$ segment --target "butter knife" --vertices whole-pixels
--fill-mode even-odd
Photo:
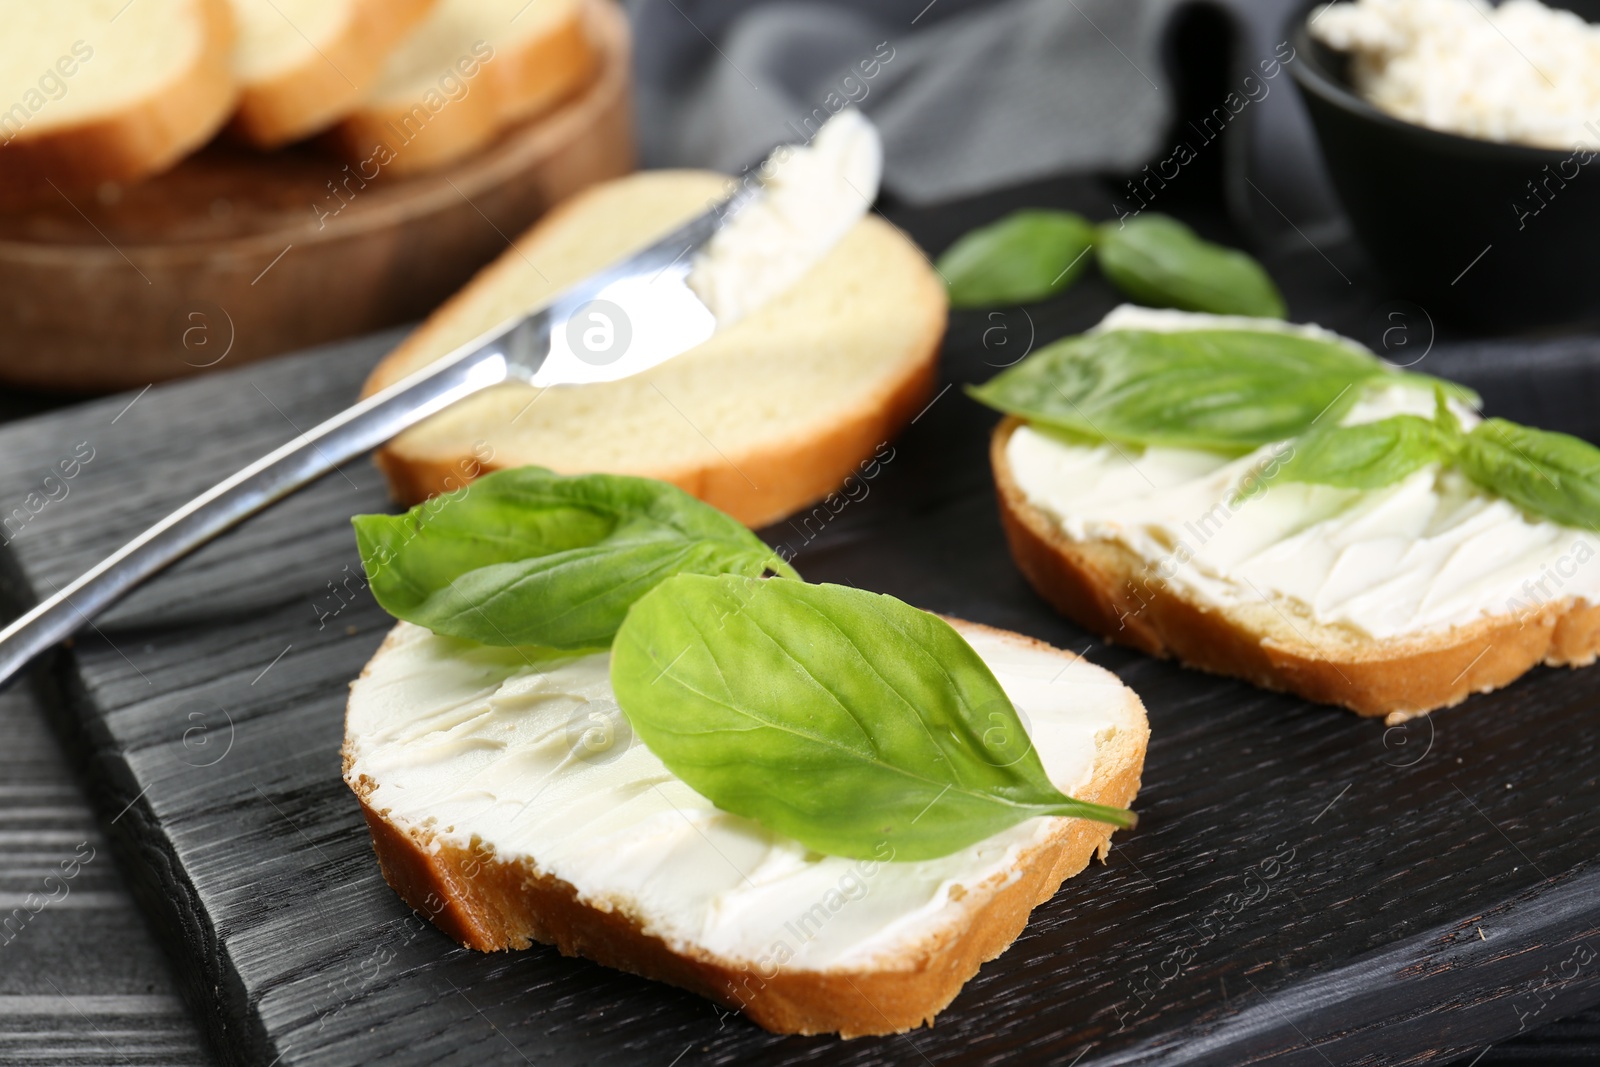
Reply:
[[[717,329],[717,317],[687,284],[695,254],[764,192],[749,181],[699,215],[642,250],[567,289],[526,314],[501,325],[302,434],[191,500],[0,631],[0,687],[37,656],[70,636],[141,582],[251,515],[464,398],[504,382],[524,382],[541,388],[618,380],[642,372],[704,341]]]

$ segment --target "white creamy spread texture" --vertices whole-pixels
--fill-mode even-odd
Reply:
[[[781,146],[760,168],[762,196],[738,212],[695,258],[687,283],[724,325],[739,320],[792,285],[863,217],[876,197],[882,169],[882,147],[877,129],[860,112],[847,108],[824,124],[808,146]]]
[[[1357,92],[1380,109],[1416,124],[1469,137],[1567,150],[1600,146],[1600,29],[1566,10],[1554,10],[1535,0],[1508,0],[1496,7],[1478,0],[1358,0],[1325,6],[1312,14],[1311,31],[1319,40],[1352,56],[1351,79]]]
[[[1600,565],[1594,565],[1596,535],[1535,518],[1434,463],[1383,489],[1357,490],[1279,481],[1243,494],[1275,460],[1288,458],[1281,443],[1235,459],[1190,449],[1070,443],[1042,429],[1022,426],[1011,436],[1005,451],[1014,479],[1030,503],[1049,515],[1074,539],[1106,540],[1125,546],[1147,562],[1145,578],[1153,590],[1171,586],[1203,604],[1222,607],[1285,600],[1321,623],[1342,625],[1374,638],[1397,637],[1469,624],[1485,616],[1515,614],[1570,597],[1600,603]],[[1126,329],[1226,327],[1328,333],[1264,320],[1238,320],[1141,309],[1119,309],[1101,326]],[[1432,416],[1435,400],[1427,389],[1386,383],[1367,392],[1342,420],[1351,424],[1403,413]],[[1463,406],[1452,405],[1466,429],[1479,417]]]
[[[403,622],[352,690],[347,723],[351,782],[366,777],[376,784],[367,802],[399,825],[421,829],[465,849],[485,842],[501,860],[522,860],[572,885],[586,903],[605,910],[622,909],[678,951],[700,950],[753,964],[759,973],[861,964],[915,944],[958,914],[963,889],[1011,876],[1017,855],[1048,838],[1060,819],[1033,818],[949,856],[913,863],[820,856],[750,820],[721,811],[674,776],[642,742],[606,725],[622,722],[611,696],[608,653],[534,666],[515,649],[484,647],[435,635]],[[1082,660],[1065,667],[1059,655],[966,628],[963,632],[1030,723],[1034,744],[1054,785],[1070,796],[1092,779],[1097,738],[1128,722],[1126,691],[1115,676]]]

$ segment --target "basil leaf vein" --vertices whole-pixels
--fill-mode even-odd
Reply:
[[[387,612],[440,634],[496,645],[535,645],[564,651],[608,646],[632,603],[661,581],[679,573],[758,575],[768,570],[793,576],[793,570],[742,524],[669,484],[640,478],[602,474],[565,477],[535,466],[483,476],[452,497],[434,498],[401,515],[360,515],[352,520],[372,593]]]
[[[998,727],[1005,737],[1026,736],[1014,707],[982,659],[948,623],[892,598],[846,587],[687,573],[668,579],[636,602],[616,637],[610,666],[613,690],[634,731],[676,776],[724,810],[748,817],[819,852],[858,858],[926,859],[949,854],[1032,816],[1064,814],[1131,826],[1130,812],[1071,800],[1052,786],[1032,745],[1020,752],[985,743]]]
[[[1565,525],[1588,530],[1600,530],[1600,448],[1571,435],[1528,427],[1493,417],[1477,425],[1462,441],[1458,461],[1464,474],[1475,483],[1527,511]]]
[[[1276,477],[1282,480],[1360,489],[1380,488],[1397,482],[1424,466],[1452,458],[1450,442],[1442,437],[1437,421],[1414,415],[1404,414],[1344,427],[1333,421],[1300,437],[1291,443],[1292,454],[1277,468]]]

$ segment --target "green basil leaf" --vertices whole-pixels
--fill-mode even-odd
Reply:
[[[1497,418],[1482,422],[1463,438],[1458,458],[1461,469],[1472,481],[1530,513],[1565,525],[1590,530],[1600,530],[1600,449],[1578,438],[1561,433],[1539,430]]]
[[[1322,417],[1333,419],[1359,396],[1359,386],[1393,373],[1374,357],[1350,345],[1285,332],[1219,329],[1166,332],[1118,330],[1075,336],[1048,346],[969,392],[983,403],[1038,424],[1104,440],[1238,453],[1298,435]]]
[[[1441,380],[1435,382],[1435,412],[1432,420],[1435,432],[1442,448],[1454,459],[1462,444],[1463,437],[1460,420],[1449,406],[1448,399],[1451,394],[1448,383]],[[1481,402],[1475,392],[1468,391],[1467,401],[1473,408],[1481,407]]]
[[[1320,484],[1344,488],[1369,489],[1392,485],[1426,464],[1448,460],[1451,454],[1435,421],[1415,415],[1400,415],[1344,427],[1330,422],[1292,442],[1290,453],[1277,468],[1276,477],[1280,480]]]
[[[1283,318],[1287,309],[1277,288],[1262,267],[1248,254],[1203,240],[1184,224],[1166,215],[1146,213],[1126,221],[1102,223],[1098,233],[1097,254],[1101,270],[1121,290],[1139,303],[1211,313]]]
[[[386,612],[439,633],[494,645],[534,645],[557,649],[599,648],[608,646],[632,603],[661,581],[677,573],[758,575],[767,569],[794,575],[769,547],[737,521],[671,485],[642,478],[603,474],[564,477],[535,466],[489,474],[451,495],[424,502],[403,515],[360,515],[352,520],[372,592]]]
[[[963,308],[1021,304],[1045,299],[1067,289],[1086,268],[1095,237],[1095,226],[1076,213],[1026,208],[964,235],[940,256],[935,267],[946,281],[952,306]]]
[[[845,587],[788,581],[683,575],[666,581],[636,603],[616,638],[611,665],[611,685],[634,731],[674,774],[722,809],[748,817],[821,853],[879,859],[886,843],[899,861],[947,855],[1029,817],[1061,814],[1132,826],[1131,812],[1070,800],[1052,786],[1035,751],[996,753],[984,736],[1023,736],[1014,707],[981,658],[948,623],[893,598]]]

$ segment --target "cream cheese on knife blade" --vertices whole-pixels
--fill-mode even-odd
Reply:
[[[716,316],[720,326],[739,320],[795,283],[863,217],[876,197],[882,169],[882,147],[877,129],[861,113],[848,108],[825,123],[808,146],[784,146],[776,150],[760,168],[764,196],[742,209],[696,256],[687,283]]]
[[[1573,596],[1600,604],[1600,568],[1596,535],[1535,518],[1435,463],[1390,486],[1367,491],[1280,481],[1240,501],[1238,488],[1274,456],[1275,444],[1235,459],[1190,449],[1077,444],[1024,425],[1013,434],[1005,450],[1014,478],[1029,502],[1056,520],[1071,538],[1119,542],[1146,561],[1151,575],[1205,604],[1228,607],[1280,596],[1305,610],[1319,623],[1343,625],[1375,638],[1403,637],[1473,623],[1483,617],[1518,613]],[[1234,318],[1124,307],[1112,312],[1097,330],[1261,329],[1334,339],[1330,331],[1260,319]],[[1432,416],[1435,400],[1428,390],[1390,384],[1370,390],[1343,419],[1346,425],[1405,413]],[[1465,430],[1481,421],[1474,411],[1453,404]]]

